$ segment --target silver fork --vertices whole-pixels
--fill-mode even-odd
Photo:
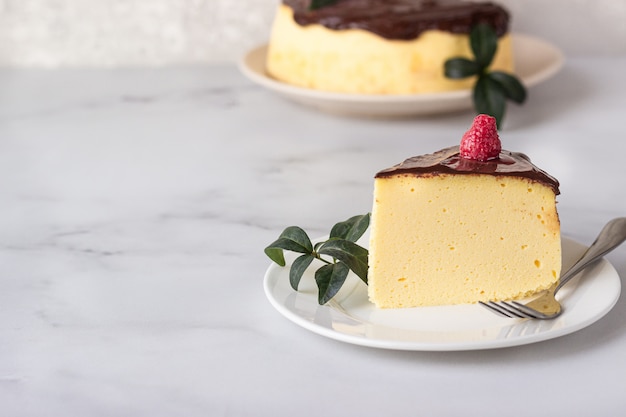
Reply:
[[[562,308],[559,302],[555,299],[555,295],[564,285],[585,268],[597,261],[626,240],[626,218],[616,218],[606,224],[596,239],[577,262],[561,275],[560,280],[533,301],[523,304],[516,301],[504,301],[496,302],[490,301],[486,303],[481,301],[480,304],[496,314],[511,318],[550,319],[557,318],[562,312]]]

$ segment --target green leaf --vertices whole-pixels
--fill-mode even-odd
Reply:
[[[363,235],[369,226],[370,218],[370,213],[352,217],[346,221],[335,224],[331,230],[330,234],[330,238],[340,238],[355,242]]]
[[[527,92],[523,85],[514,75],[499,71],[489,71],[488,67],[490,66],[498,47],[498,38],[496,32],[491,26],[482,23],[472,27],[470,34],[470,45],[475,61],[460,57],[448,59],[444,65],[444,73],[447,78],[454,79],[464,78],[474,75],[478,75],[473,90],[473,102],[476,113],[488,114],[496,118],[498,127],[502,124],[506,108],[506,100],[509,99],[521,105],[526,100]]]
[[[336,0],[312,0],[309,6],[309,10],[316,10],[336,3],[338,1]]]
[[[486,24],[481,23],[473,27],[470,33],[470,45],[476,60],[476,63],[483,69],[489,66],[496,52],[498,39],[496,33],[492,27]]]
[[[291,287],[295,290],[298,290],[299,283],[304,273],[311,263],[315,258],[309,254],[304,254],[295,259],[291,266],[289,275]]]
[[[334,238],[327,241],[319,248],[318,253],[330,256],[344,263],[362,280],[367,284],[368,262],[368,250],[360,246],[353,242],[347,240]]]
[[[446,77],[453,79],[460,79],[479,74],[482,68],[474,61],[464,58],[458,58],[452,58],[447,60],[444,65],[444,73]]]
[[[477,81],[474,91],[474,99],[475,109],[478,114],[487,114],[496,118],[498,127],[500,126],[504,117],[506,105],[506,95],[503,89],[499,83],[486,75],[481,75]]]
[[[274,262],[280,266],[283,267],[287,264],[284,258],[284,254],[282,249],[277,248],[270,246],[269,246],[264,249],[265,254]]]
[[[488,76],[500,84],[507,98],[519,104],[523,103],[526,100],[527,94],[526,90],[522,83],[514,76],[510,74],[499,71],[493,71],[488,74]]]
[[[369,226],[370,213],[364,215],[354,216],[345,221],[336,224],[331,231],[331,237],[326,241],[318,242],[313,245],[306,232],[297,226],[292,226],[285,229],[276,241],[265,248],[265,252],[273,261],[282,266],[286,265],[284,254],[285,250],[301,253],[290,266],[289,279],[291,287],[297,291],[304,274],[314,260],[317,259],[325,264],[315,272],[315,279],[318,285],[318,300],[320,304],[324,304],[334,297],[344,283],[351,269],[367,285],[368,259],[368,250],[355,243],[365,232]],[[326,257],[333,257],[332,261]]]
[[[285,262],[283,250],[287,250],[302,253],[313,253],[313,246],[308,236],[304,230],[296,226],[290,226],[283,231],[277,240],[266,247],[264,251],[269,258],[281,266],[285,266]]]
[[[325,265],[318,269],[315,274],[315,278],[318,288],[318,302],[321,306],[334,297],[344,283],[349,273],[349,267],[345,264],[340,262],[338,263]]]

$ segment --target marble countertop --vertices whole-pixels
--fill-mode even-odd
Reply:
[[[263,292],[263,275],[269,263],[262,250],[288,225],[300,225],[314,236],[326,233],[335,222],[371,210],[372,174],[411,155],[430,152],[455,143],[471,122],[471,113],[391,120],[339,117],[295,105],[250,83],[231,65],[199,68],[147,70],[0,71],[0,403],[6,416],[241,416],[318,415],[403,416],[499,415],[504,410],[520,411],[538,407],[540,415],[617,415],[626,411],[622,380],[626,374],[626,304],[622,299],[602,320],[573,334],[540,343],[502,349],[459,352],[405,352],[361,347],[321,337],[288,321],[271,306]],[[532,89],[524,107],[511,107],[501,135],[505,148],[525,152],[562,182],[558,205],[564,234],[588,245],[608,219],[626,215],[626,126],[626,58],[569,59],[560,75]],[[622,277],[626,277],[626,245],[607,256]]]

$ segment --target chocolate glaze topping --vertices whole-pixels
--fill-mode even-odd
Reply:
[[[499,37],[508,32],[509,15],[507,11],[498,5],[489,2],[483,3],[462,2],[458,0],[339,0],[335,3],[316,10],[309,10],[310,0],[283,0],[284,4],[294,10],[294,19],[299,25],[320,24],[330,29],[338,30],[347,29],[364,29],[385,38],[407,40],[415,39],[425,30],[440,30],[458,34],[468,34],[474,24],[485,23],[494,28]]]
[[[459,152],[459,146],[442,149],[432,154],[423,155],[410,158],[395,166],[378,172],[375,177],[381,178],[404,174],[409,175],[423,176],[445,174],[485,174],[497,176],[513,176],[526,178],[530,180],[542,183],[552,188],[557,196],[559,192],[559,181],[534,165],[525,154],[502,150],[498,158],[483,162],[461,158]]]

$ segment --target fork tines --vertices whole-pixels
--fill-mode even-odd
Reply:
[[[526,309],[524,305],[516,302],[511,303],[503,301],[497,303],[492,301],[486,302],[478,302],[485,307],[489,309],[495,313],[508,318],[539,318],[534,314],[530,312]]]

